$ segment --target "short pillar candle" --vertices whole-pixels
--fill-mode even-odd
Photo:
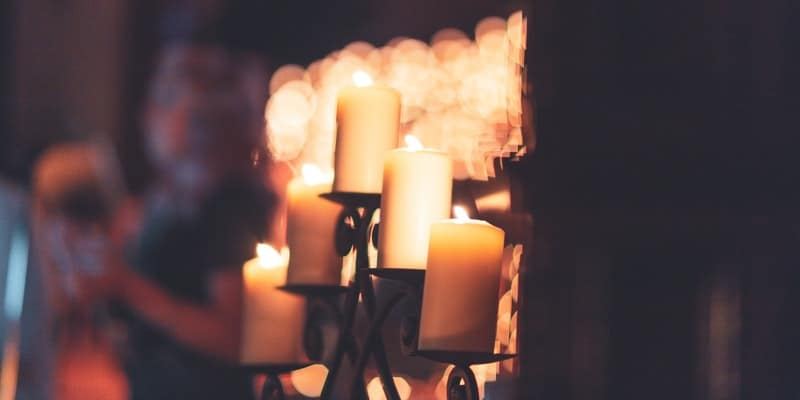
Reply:
[[[276,288],[285,284],[287,268],[285,258],[269,245],[260,244],[258,248],[258,257],[246,262],[243,268],[244,290],[244,299],[242,319],[242,336],[240,352],[240,362],[245,365],[289,364],[301,362],[304,358],[303,339],[305,320],[305,298],[282,291]]]
[[[463,209],[455,207],[456,218],[432,223],[431,228],[427,268],[423,293],[419,340],[419,350],[434,350],[484,352],[493,352],[496,333],[499,285],[500,279],[504,238],[504,231],[484,221],[469,219]]]
[[[386,86],[372,84],[372,79],[364,72],[360,71],[355,73],[353,78],[356,85],[342,89],[337,97],[337,130],[335,144],[335,175],[333,185],[334,192],[380,193],[382,185],[383,161],[385,153],[397,146],[400,116],[400,93]]]
[[[388,152],[385,159],[378,247],[377,267],[423,269],[427,266],[428,244],[430,236],[430,227],[432,223],[449,217],[452,193],[452,162],[448,154],[437,150],[424,148],[417,139],[410,135],[406,137],[407,147],[399,148]]]
[[[318,195],[332,191],[330,179],[323,176],[319,169],[312,165],[304,165],[302,169],[302,177],[297,177],[290,182],[287,192],[288,201],[287,240],[290,252],[287,280],[287,284],[320,285],[337,285],[341,283],[342,258],[337,254],[335,247],[335,234],[343,207]]]

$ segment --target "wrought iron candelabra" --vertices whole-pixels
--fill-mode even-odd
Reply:
[[[375,211],[380,207],[380,194],[332,192],[320,196],[344,206],[335,237],[336,250],[342,257],[355,250],[355,272],[347,286],[325,285],[287,285],[280,289],[320,301],[334,311],[339,324],[339,331],[332,357],[328,363],[328,373],[320,395],[323,400],[334,399],[335,385],[341,376],[342,366],[347,356],[353,368],[352,379],[350,383],[350,398],[364,400],[368,399],[364,376],[369,359],[373,359],[386,399],[393,400],[401,399],[393,378],[381,332],[384,324],[395,307],[405,301],[410,302],[414,311],[402,317],[400,338],[403,355],[421,357],[434,361],[454,365],[447,379],[447,400],[479,400],[479,389],[470,365],[489,363],[512,358],[514,354],[502,354],[444,351],[421,351],[417,349],[417,342],[422,290],[426,271],[415,269],[381,268],[369,268],[368,246],[377,242],[377,226],[370,226]],[[251,372],[266,374],[267,380],[262,391],[261,399],[283,400],[284,394],[278,375],[308,366],[307,364],[254,367]],[[318,360],[322,358],[322,335],[311,316],[308,321],[304,341],[309,359]],[[393,294],[379,307],[375,292],[374,279],[392,281],[400,284],[401,290]],[[360,302],[370,324],[364,340],[360,347],[356,339],[354,328]],[[343,293],[345,297],[343,304],[338,301]]]

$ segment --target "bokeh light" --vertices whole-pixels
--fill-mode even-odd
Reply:
[[[522,131],[523,77],[526,19],[520,11],[505,18],[491,17],[480,20],[474,31],[474,40],[455,28],[446,28],[434,33],[429,43],[406,37],[396,37],[380,48],[363,41],[354,42],[313,62],[305,69],[296,65],[287,65],[277,70],[270,81],[270,97],[265,114],[269,147],[275,159],[298,165],[311,162],[325,171],[332,171],[336,123],[335,119],[337,94],[344,87],[353,85],[353,73],[364,70],[377,84],[390,86],[401,92],[401,135],[413,134],[430,147],[449,152],[454,163],[454,174],[457,179],[487,179],[495,175],[494,162],[495,158],[516,157],[525,150]]]
[[[377,377],[371,379],[367,386],[367,392],[369,400],[385,400],[386,398],[380,379]],[[412,391],[410,384],[402,377],[394,376],[393,380],[397,389],[400,399],[405,400],[409,399]]]
[[[294,371],[290,374],[290,379],[293,386],[297,392],[306,397],[315,398],[320,396],[323,388],[324,382],[327,377],[328,371],[327,367],[321,364],[314,364],[302,369]]]

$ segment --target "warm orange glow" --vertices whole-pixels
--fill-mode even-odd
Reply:
[[[428,147],[448,152],[453,160],[456,179],[487,179],[496,175],[491,161],[499,157],[520,157],[526,150],[519,129],[522,125],[523,85],[522,68],[524,64],[527,18],[520,12],[515,12],[507,18],[489,17],[480,21],[475,28],[473,38],[455,28],[445,28],[435,33],[429,42],[398,36],[379,48],[362,41],[356,41],[313,62],[304,69],[296,65],[287,65],[277,70],[270,81],[270,97],[265,114],[269,146],[273,159],[299,165],[306,162],[313,163],[326,172],[332,167],[334,140],[336,133],[336,106],[338,93],[347,86],[364,87],[380,83],[398,91],[402,96],[400,117],[403,127],[402,134],[412,133]]]
[[[308,185],[315,185],[323,183],[330,182],[331,180],[323,174],[321,170],[315,165],[306,163],[307,164],[303,164],[301,171],[303,178],[304,182]]]
[[[353,73],[352,78],[354,84],[358,87],[365,87],[369,86],[373,84],[373,80],[371,76],[365,71],[360,70]]]
[[[297,392],[306,397],[315,398],[319,397],[321,394],[324,382],[327,377],[328,370],[323,364],[315,364],[308,367],[292,372],[290,376],[292,384],[297,391]]]
[[[269,83],[269,91],[271,95],[278,91],[284,84],[295,80],[299,80],[303,79],[305,72],[304,68],[301,66],[293,64],[289,64],[281,67],[273,73]]]
[[[259,243],[256,248],[256,253],[257,253],[260,266],[266,269],[271,269],[283,267],[287,264],[288,256],[288,248],[284,247],[279,253],[273,246],[267,244]]]
[[[414,136],[409,134],[410,135],[405,135],[404,140],[408,149],[415,150],[422,150],[424,147],[420,141],[419,140],[419,139]]]
[[[468,213],[464,207],[457,205],[453,207],[453,213],[455,217],[458,221],[463,221],[461,222],[467,221],[470,219]]]
[[[367,384],[367,392],[369,400],[382,400],[386,399],[379,377],[375,377]],[[393,379],[399,395],[402,400],[406,400],[409,399],[412,389],[407,380],[401,377],[395,376]]]

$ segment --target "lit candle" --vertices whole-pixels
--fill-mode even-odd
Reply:
[[[419,349],[424,350],[435,350],[492,352],[495,340],[497,319],[498,297],[504,238],[504,231],[484,221],[469,219],[465,210],[459,207],[453,207],[457,218],[433,223],[431,229],[427,268],[423,293],[419,340]]]
[[[406,139],[407,147],[393,150],[387,153],[384,165],[383,188],[381,202],[381,221],[379,233],[378,256],[378,267],[423,269],[427,266],[428,245],[431,224],[436,221],[448,218],[451,204],[452,190],[452,161],[446,153],[431,149],[424,149],[422,145],[415,137],[408,135]]]
[[[340,91],[337,100],[337,130],[335,148],[335,176],[333,185],[334,191],[345,192],[379,193],[382,185],[383,159],[386,152],[396,147],[398,139],[400,112],[400,96],[398,92],[386,86],[373,85],[370,76],[364,72],[358,71],[352,76],[356,86],[348,87]]]
[[[290,251],[287,284],[339,285],[341,281],[342,258],[337,254],[334,243],[334,238],[342,207],[335,203],[319,197],[323,193],[331,192],[331,182],[329,177],[325,177],[315,166],[306,164],[302,169],[302,177],[295,178],[290,183],[287,191],[288,203],[287,239]]]
[[[302,341],[305,318],[305,299],[279,290],[275,287],[284,285],[287,271],[285,251],[283,255],[269,245],[259,244],[257,249],[258,257],[246,262],[243,267],[244,287],[244,298],[240,360],[242,364],[249,365],[279,364],[296,363],[302,361],[304,353]]]

